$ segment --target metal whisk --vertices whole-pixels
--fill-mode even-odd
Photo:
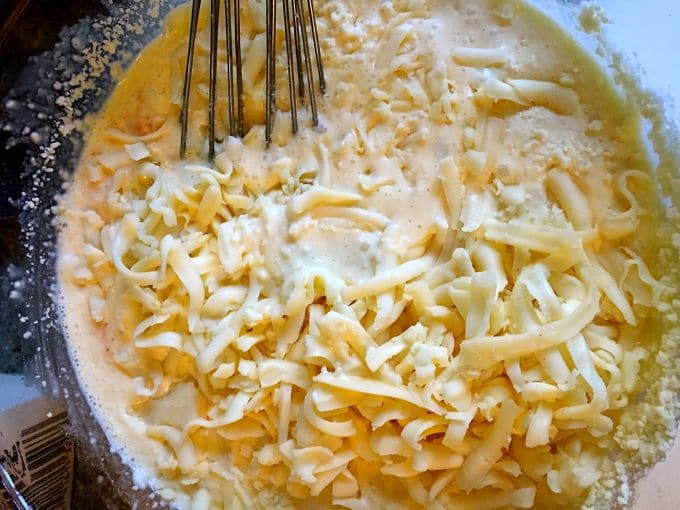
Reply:
[[[318,125],[318,116],[313,68],[315,67],[320,91],[324,95],[326,87],[313,0],[281,0],[287,62],[287,70],[292,132],[298,132],[298,100],[302,105],[308,96],[313,125]],[[242,66],[240,0],[224,0],[227,62],[226,61],[229,129],[230,135],[241,137],[245,134],[245,113]],[[265,141],[270,144],[276,109],[276,52],[277,0],[265,0],[266,25],[265,124]],[[210,0],[209,96],[208,100],[209,116],[208,120],[209,158],[213,159],[215,152],[215,126],[216,92],[218,69],[218,41],[220,10],[220,0]],[[194,52],[201,0],[193,0],[190,24],[188,51],[183,88],[183,100],[180,119],[181,126],[180,157],[186,154],[189,103],[191,91],[191,78],[194,61]],[[311,36],[314,56],[309,41]]]

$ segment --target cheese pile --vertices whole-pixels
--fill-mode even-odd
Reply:
[[[127,429],[110,434],[142,438],[152,444],[152,456],[130,451],[160,494],[184,508],[329,507],[368,508],[525,508],[572,504],[599,478],[599,465],[610,447],[618,412],[634,393],[645,339],[665,291],[645,262],[640,224],[653,218],[654,205],[634,115],[626,111],[609,88],[596,94],[589,88],[595,74],[571,43],[554,36],[557,29],[521,3],[506,2],[393,1],[366,5],[358,0],[320,3],[317,13],[330,89],[322,102],[321,127],[291,136],[288,115],[279,111],[272,146],[266,149],[259,121],[265,48],[263,2],[243,2],[245,77],[251,131],[241,140],[226,136],[226,104],[218,103],[220,152],[213,163],[201,159],[207,121],[207,25],[200,32],[190,120],[193,158],[177,159],[179,97],[186,46],[187,8],[174,13],[163,36],[139,59],[98,122],[63,206],[66,228],[62,238],[61,274],[66,301],[77,295],[88,301],[88,315],[71,333],[76,357],[93,343],[107,346],[99,368],[124,374],[124,400],[108,399],[104,386],[85,379],[104,409],[121,409]],[[287,110],[285,82],[280,83],[279,109]],[[67,319],[76,322],[77,307],[66,305]],[[88,343],[77,339],[80,332],[92,332]]]

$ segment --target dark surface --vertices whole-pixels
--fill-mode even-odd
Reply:
[[[13,86],[19,70],[25,66],[31,56],[37,55],[49,49],[58,41],[61,28],[72,24],[82,17],[103,12],[104,8],[99,0],[0,0],[0,99],[4,97]],[[0,324],[4,325],[0,331],[0,372],[17,372],[21,370],[23,362],[29,353],[22,341],[22,331],[18,330],[16,319],[20,312],[18,303],[7,298],[18,275],[15,270],[11,276],[8,270],[10,265],[21,266],[24,254],[19,238],[19,230],[17,202],[20,196],[22,185],[20,173],[28,147],[24,144],[12,145],[8,134],[0,130]],[[5,108],[4,100],[0,108]]]
[[[0,372],[21,372],[27,358],[31,355],[29,343],[23,339],[23,329],[18,319],[22,306],[19,300],[8,299],[11,291],[20,292],[21,288],[15,288],[16,284],[21,282],[21,269],[25,254],[20,238],[18,201],[23,184],[21,177],[23,162],[29,148],[25,143],[15,144],[7,133],[0,129]],[[4,98],[14,85],[18,73],[26,64],[30,57],[50,49],[59,39],[59,32],[62,27],[71,25],[84,16],[105,12],[100,0],[0,0],[0,102],[0,111],[6,107]],[[105,509],[99,495],[101,488],[97,481],[98,474],[79,469],[76,461],[72,509]],[[81,457],[78,449],[75,458]]]

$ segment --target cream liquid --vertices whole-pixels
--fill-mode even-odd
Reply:
[[[647,163],[639,140],[637,116],[626,109],[599,69],[556,25],[525,5],[511,2],[430,2],[428,16],[413,16],[405,22],[413,37],[404,44],[422,48],[426,59],[443,63],[455,95],[453,120],[443,124],[431,121],[426,110],[390,114],[385,120],[374,117],[372,91],[386,87],[386,80],[374,64],[385,42],[384,25],[393,21],[386,4],[344,0],[341,4],[348,14],[333,26],[329,16],[333,8],[319,9],[320,26],[329,91],[321,101],[320,127],[312,130],[305,115],[301,132],[281,146],[276,141],[287,139],[288,117],[279,113],[273,147],[263,150],[261,129],[250,133],[255,142],[225,142],[222,157],[236,162],[255,195],[264,193],[276,183],[269,165],[286,155],[298,164],[322,168],[317,176],[322,186],[362,196],[353,206],[368,209],[388,219],[397,233],[393,240],[380,235],[377,228],[358,230],[341,219],[328,218],[300,231],[294,240],[284,234],[290,226],[284,206],[273,207],[263,249],[263,255],[276,260],[282,274],[314,265],[344,286],[362,282],[376,274],[386,258],[385,243],[392,242],[393,253],[419,255],[418,248],[424,238],[435,236],[450,214],[439,183],[440,160],[451,154],[458,161],[470,146],[494,148],[498,205],[541,221],[551,214],[542,179],[555,166],[573,173],[586,194],[597,222],[617,200],[610,184],[615,171],[626,168],[646,169]],[[124,309],[108,304],[103,322],[92,321],[86,291],[73,280],[89,232],[82,212],[96,209],[107,223],[106,200],[113,186],[100,156],[122,147],[107,135],[111,128],[142,136],[160,129],[160,135],[144,142],[165,173],[184,185],[193,178],[178,162],[178,107],[170,102],[177,93],[179,61],[185,50],[187,8],[172,14],[164,33],[139,56],[98,117],[64,202],[66,226],[60,236],[60,269],[66,331],[81,384],[111,442],[136,473],[136,483],[153,487],[182,507],[191,507],[196,493],[165,477],[156,465],[160,447],[145,434],[145,422],[131,407],[138,399],[132,379],[113,362],[113,349],[120,344],[121,331],[130,331]],[[473,93],[489,72],[505,77],[543,80],[561,84],[577,93],[580,105],[575,113],[563,116],[543,107],[521,107],[508,103],[494,106],[494,116],[504,120],[487,141]],[[482,70],[457,63],[449,54],[452,47],[499,48],[508,56],[506,62]],[[210,165],[195,154],[201,135],[194,133],[189,145],[195,149],[190,161]],[[367,124],[376,124],[366,142],[360,140]],[[463,182],[470,192],[482,187],[472,179]],[[102,170],[104,177],[92,183],[92,167]],[[639,254],[643,240],[641,235],[632,243]],[[120,167],[137,168],[123,157]],[[362,152],[343,148],[365,144]],[[280,86],[280,101],[285,102],[285,88]]]

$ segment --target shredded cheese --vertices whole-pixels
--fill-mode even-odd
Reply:
[[[645,322],[661,307],[665,289],[628,239],[636,234],[644,207],[631,182],[646,180],[644,172],[620,167],[632,160],[617,138],[583,139],[589,111],[585,87],[566,86],[524,62],[512,27],[497,25],[509,44],[451,45],[445,28],[467,18],[498,24],[486,1],[444,13],[432,7],[440,2],[387,2],[377,8],[349,0],[320,6],[318,14],[330,90],[322,114],[323,129],[291,137],[278,117],[274,147],[265,149],[258,124],[241,141],[224,135],[215,162],[179,161],[174,157],[173,117],[167,118],[163,134],[91,139],[66,206],[66,234],[75,232],[76,242],[64,242],[63,287],[87,296],[93,331],[112,339],[113,363],[131,383],[126,410],[146,423],[139,433],[160,452],[151,464],[166,497],[192,509],[233,506],[271,508],[277,500],[302,508],[306,500],[353,509],[421,505],[430,508],[530,508],[576,498],[595,482],[618,411],[633,393],[645,349],[629,339],[645,336]],[[261,5],[250,1],[244,10],[244,72],[251,123],[257,124],[265,51]],[[204,47],[195,64],[190,146],[205,126],[207,59]],[[528,131],[538,138],[543,127],[561,135],[562,125],[574,144],[544,156],[539,143],[517,150]],[[579,175],[564,158],[577,151],[610,155],[607,164],[590,176]],[[613,181],[612,193],[595,196],[588,189]],[[182,42],[168,74],[177,81]],[[178,97],[167,93],[164,105],[176,109]],[[576,444],[584,460],[577,470]],[[370,72],[354,71],[358,61]]]

